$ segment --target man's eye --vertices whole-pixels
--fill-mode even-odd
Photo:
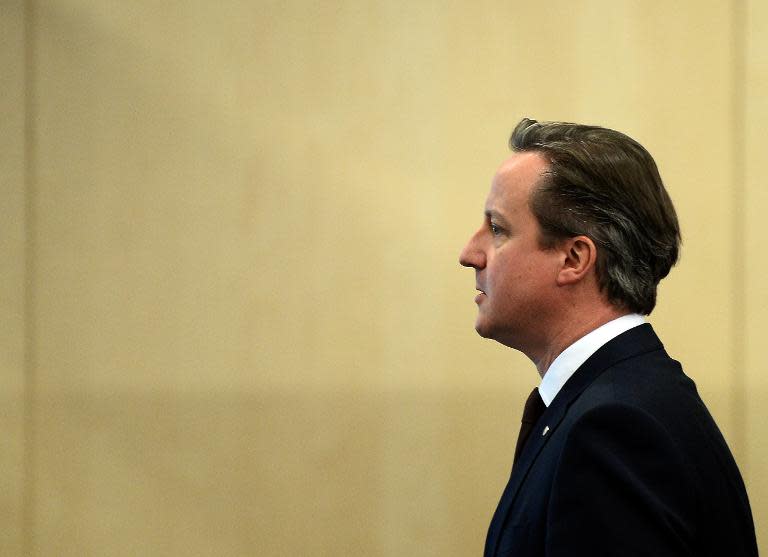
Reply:
[[[491,231],[493,235],[498,235],[502,232],[501,228],[497,225],[493,223],[490,223],[490,231]]]

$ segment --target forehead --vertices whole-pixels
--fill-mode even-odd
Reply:
[[[538,152],[524,152],[522,153],[514,153],[501,164],[496,173],[493,180],[487,202],[487,208],[503,209],[504,207],[511,208],[527,202],[530,192],[539,181],[548,168],[548,161]]]

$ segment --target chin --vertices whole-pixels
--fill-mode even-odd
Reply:
[[[486,338],[492,338],[492,328],[478,320],[475,325],[475,329],[479,336]]]
[[[519,335],[514,335],[509,329],[505,328],[494,327],[492,323],[485,322],[478,320],[475,325],[475,329],[478,335],[486,339],[493,340],[503,345],[513,349],[522,351],[519,340]]]

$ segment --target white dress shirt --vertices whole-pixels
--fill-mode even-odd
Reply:
[[[593,354],[602,346],[617,336],[630,329],[645,323],[645,318],[638,314],[628,314],[606,323],[582,337],[560,353],[548,368],[538,388],[540,395],[546,406],[550,405],[560,390],[577,369]]]

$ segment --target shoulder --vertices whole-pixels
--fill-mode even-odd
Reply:
[[[691,443],[707,445],[716,427],[699,395],[693,382],[683,372],[680,364],[661,350],[619,362],[606,370],[576,397],[565,412],[566,444],[571,446],[590,439],[603,444],[624,444],[635,450],[646,448],[658,451],[661,443],[682,454],[692,453]]]
[[[669,445],[669,452],[676,452],[674,440],[668,426],[645,408],[628,402],[614,399],[609,401],[602,401],[591,405],[579,412],[575,412],[569,421],[563,445],[563,451],[587,451],[604,452],[608,450],[625,452],[630,451],[640,454],[645,450],[657,455],[661,445]]]
[[[685,374],[679,362],[673,359],[662,349],[658,349],[621,360],[610,365],[595,377],[575,401],[573,410],[580,415],[594,408],[599,416],[605,413],[626,413],[632,415],[634,419],[653,418],[658,422],[667,426],[680,420],[690,422],[692,416],[700,413],[705,408],[697,391],[695,383]]]

